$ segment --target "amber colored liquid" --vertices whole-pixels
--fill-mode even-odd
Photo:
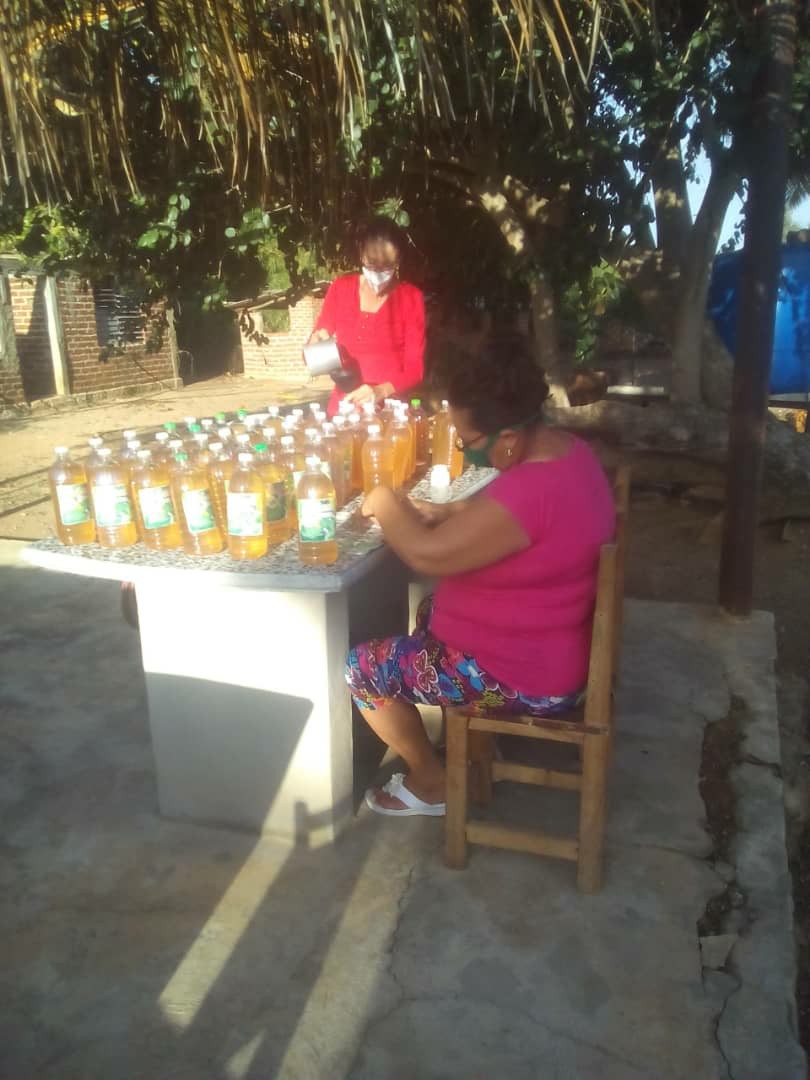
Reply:
[[[339,554],[339,547],[336,539],[327,541],[309,542],[302,540],[299,533],[298,546],[299,558],[301,562],[310,565],[331,565],[337,561]],[[296,495],[300,499],[318,499],[335,498],[334,486],[329,478],[323,473],[306,472],[299,482]]]
[[[210,489],[214,505],[215,513],[218,525],[224,536],[227,532],[227,493],[229,482],[235,466],[234,460],[227,456],[212,458],[208,468],[208,473],[210,481]]]
[[[275,546],[288,539],[290,535],[289,512],[289,493],[291,477],[289,470],[279,463],[271,461],[267,461],[257,464],[257,470],[265,483],[265,534],[269,548]],[[285,490],[285,500],[287,511],[284,518],[276,522],[268,519],[270,501],[272,497],[271,486],[282,482]]]
[[[415,467],[420,468],[426,466],[429,460],[429,428],[428,417],[420,407],[411,411],[411,422],[415,436]]]
[[[397,423],[391,427],[388,442],[392,449],[393,455],[393,470],[394,478],[393,487],[398,488],[403,486],[408,476],[408,468],[410,457],[411,442],[410,431],[406,425],[401,425]]]
[[[343,471],[343,489],[344,503],[349,501],[352,496],[354,488],[353,472],[354,468],[354,438],[350,429],[344,429],[337,432],[336,437],[341,452],[340,460]]]
[[[159,463],[144,465],[139,462],[132,472],[132,492],[138,528],[145,546],[155,550],[175,549],[182,546],[183,540],[180,525],[180,517],[174,496],[172,494],[172,512],[173,520],[170,525],[148,528],[144,517],[142,503],[141,491],[154,488],[170,487],[170,472],[166,465]]]
[[[243,536],[232,534],[233,522],[229,505],[228,516],[228,551],[233,558],[241,560],[250,560],[260,558],[267,554],[268,540],[264,532],[257,536]],[[258,499],[262,523],[265,518],[265,492],[263,479],[255,469],[236,468],[232,474],[228,491],[229,499],[232,494],[249,494]]]
[[[178,466],[172,474],[171,482],[176,504],[180,512],[184,553],[203,556],[221,552],[225,545],[222,531],[215,521],[214,527],[199,531],[191,531],[184,509],[182,497],[184,493],[199,492],[207,492],[214,507],[215,505],[211,482],[208,476],[207,470],[195,467],[182,467]]]
[[[288,473],[288,527],[290,535],[294,535],[297,531],[298,523],[296,504],[296,493],[294,477],[296,473],[302,474],[306,467],[304,454],[295,447],[292,451],[283,451],[279,460]]]
[[[56,491],[57,485],[83,485],[85,489],[84,495],[89,495],[88,481],[84,466],[79,463],[60,460],[54,463],[49,470],[48,476],[54,510],[57,535],[62,543],[68,545],[80,545],[94,542],[96,538],[96,527],[91,513],[88,521],[71,525],[63,523]]]
[[[392,488],[395,486],[395,460],[393,446],[389,441],[380,437],[374,438],[369,437],[364,443],[362,453],[363,481],[363,491],[367,496],[377,485],[385,485]]]
[[[452,423],[448,413],[442,411],[437,415],[434,429],[432,455],[432,465],[445,465],[449,468],[451,480],[459,477],[463,471],[464,465],[463,452],[457,449],[455,442],[457,435],[455,427]]]
[[[123,548],[133,546],[138,541],[138,531],[131,496],[129,469],[110,460],[91,469],[90,480],[98,544],[110,548]],[[126,495],[122,495],[120,502],[123,510],[128,503],[129,521],[118,524],[106,524],[102,515],[101,508],[103,504],[108,505],[106,489],[114,486],[126,489]]]

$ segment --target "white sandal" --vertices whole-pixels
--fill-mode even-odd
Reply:
[[[394,773],[386,784],[382,786],[381,790],[390,796],[398,799],[405,804],[403,809],[391,809],[381,806],[377,801],[375,788],[368,789],[365,794],[366,805],[375,813],[385,816],[427,816],[438,817],[445,816],[446,811],[445,802],[433,804],[424,802],[403,785],[405,777],[403,773]]]

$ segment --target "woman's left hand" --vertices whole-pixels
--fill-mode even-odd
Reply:
[[[384,383],[379,385],[363,384],[352,391],[345,395],[346,400],[358,405],[362,405],[368,401],[378,402],[392,395],[394,391],[393,383]]]
[[[370,493],[366,495],[361,505],[360,510],[361,515],[366,518],[372,518],[376,516],[375,511],[375,498],[380,488],[374,488]]]

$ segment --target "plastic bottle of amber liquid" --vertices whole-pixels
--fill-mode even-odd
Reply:
[[[264,483],[265,505],[265,533],[269,548],[285,541],[289,536],[289,525],[287,512],[288,470],[275,459],[275,454],[271,457],[266,444],[260,443],[255,446],[256,461],[255,466]]]
[[[207,469],[191,464],[187,452],[177,452],[176,463],[171,475],[171,485],[181,517],[183,540],[183,549],[187,554],[204,556],[222,551],[224,546],[223,535],[217,523],[210,481]]]
[[[394,447],[390,441],[382,437],[380,425],[375,424],[368,427],[368,434],[362,449],[363,491],[367,496],[377,485],[383,484],[393,488],[395,480],[395,458]]]
[[[338,559],[338,546],[336,536],[336,503],[334,486],[330,478],[323,470],[321,460],[315,456],[307,458],[305,471],[298,484],[297,490],[298,518],[298,547],[300,562],[309,565],[331,565]]]
[[[70,461],[68,449],[61,446],[54,449],[55,459],[48,472],[58,538],[66,545],[80,545],[94,542],[97,536],[92,514],[87,474],[83,464]]]
[[[111,449],[102,446],[97,452],[99,463],[90,470],[91,496],[95,520],[98,543],[103,547],[122,548],[134,545],[138,538],[137,526],[131,496],[128,469],[113,458]]]
[[[260,558],[267,553],[268,543],[265,531],[265,503],[264,482],[254,465],[254,454],[246,452],[238,454],[238,464],[231,477],[227,495],[228,551],[234,559],[247,560]]]
[[[132,491],[140,534],[145,546],[154,550],[174,549],[182,546],[183,541],[179,523],[179,517],[171,490],[169,468],[164,462],[153,461],[150,449],[140,449],[137,455],[137,462],[132,469]]]

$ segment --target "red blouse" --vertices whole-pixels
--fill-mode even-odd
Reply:
[[[359,295],[360,275],[352,274],[338,277],[328,289],[314,329],[325,329],[335,337],[346,357],[358,367],[363,382],[372,385],[388,382],[393,384],[395,393],[401,393],[422,381],[424,368],[425,322],[423,294],[414,285],[399,282],[376,313],[361,312]],[[330,415],[335,412],[344,393],[335,388],[328,406]]]

